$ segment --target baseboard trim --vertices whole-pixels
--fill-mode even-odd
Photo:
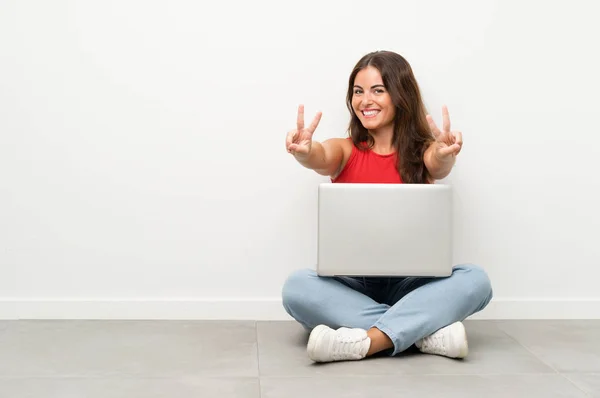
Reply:
[[[25,319],[98,319],[139,320],[143,319],[166,320],[292,320],[283,309],[280,298],[213,298],[191,299],[54,299],[18,299],[6,298],[0,299],[0,319],[6,320]],[[600,319],[600,298],[571,298],[567,299],[541,298],[536,299],[514,298],[494,298],[482,312],[473,315],[470,319]]]
[[[470,319],[600,319],[600,298],[500,298],[492,300],[484,310],[472,316]]]

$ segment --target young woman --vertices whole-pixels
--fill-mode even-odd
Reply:
[[[422,352],[457,358],[464,358],[468,352],[466,333],[461,321],[486,307],[492,297],[492,288],[487,274],[481,267],[466,264],[454,266],[452,276],[441,278],[320,277],[310,268],[291,273],[282,290],[284,309],[310,332],[307,350],[309,357],[316,362],[358,360],[383,351],[395,356],[415,344]],[[418,85],[408,62],[401,55],[388,51],[368,53],[356,64],[349,78],[347,105],[351,115],[348,138],[329,139],[321,143],[312,139],[321,117],[319,112],[308,128],[304,126],[304,110],[302,105],[298,108],[297,128],[286,135],[286,149],[303,166],[325,176],[330,176],[333,183],[431,183],[449,174],[462,147],[462,133],[451,130],[448,109],[443,107],[443,123],[441,131],[425,110]]]

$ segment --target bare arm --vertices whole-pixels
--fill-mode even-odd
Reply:
[[[337,138],[327,140],[322,143],[315,141],[312,142],[311,149],[308,155],[300,154],[295,154],[295,157],[298,162],[305,167],[311,169],[324,176],[333,176],[339,171],[344,157],[343,145],[344,139]]]

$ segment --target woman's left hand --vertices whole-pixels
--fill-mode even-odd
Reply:
[[[451,125],[447,107],[444,105],[442,108],[443,123],[442,130],[439,129],[430,115],[427,115],[427,120],[429,124],[431,131],[436,138],[434,154],[436,158],[441,161],[447,161],[452,160],[460,153],[463,144],[462,137],[462,133],[459,131],[450,131]]]

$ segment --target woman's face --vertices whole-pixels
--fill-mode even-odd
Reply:
[[[360,71],[355,77],[352,100],[352,104],[354,111],[365,128],[372,131],[387,127],[392,124],[395,116],[395,108],[390,95],[385,87],[380,73],[378,69],[372,66],[368,66]]]

